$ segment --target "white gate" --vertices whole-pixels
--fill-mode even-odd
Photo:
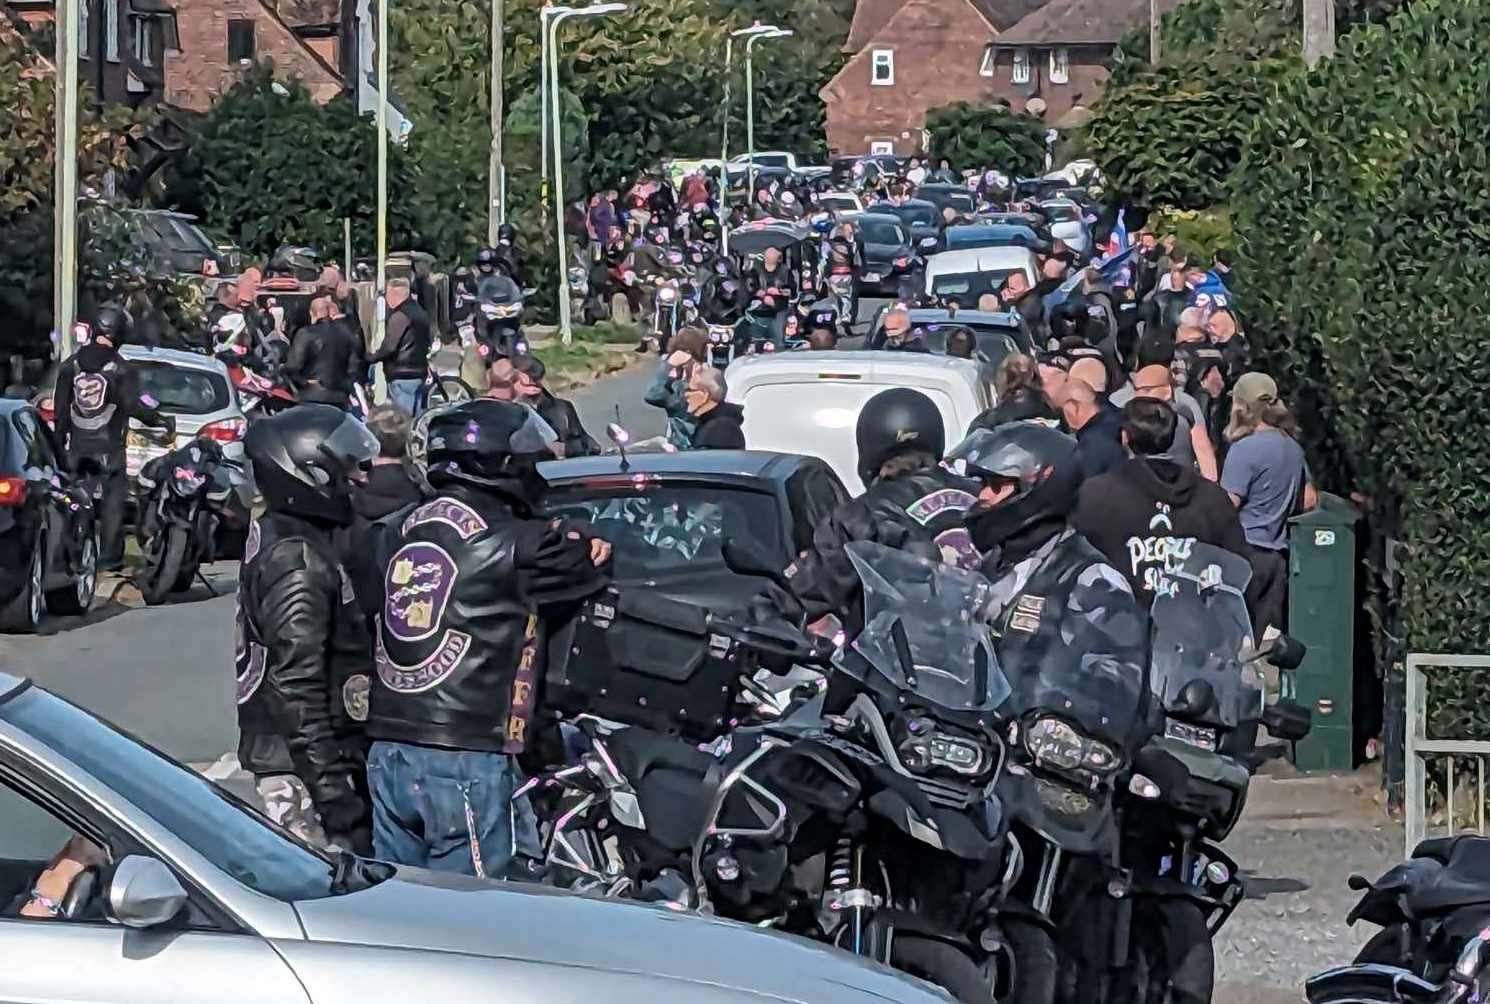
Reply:
[[[1477,764],[1474,811],[1476,832],[1485,834],[1486,757],[1490,757],[1490,740],[1427,739],[1427,697],[1430,669],[1434,676],[1441,677],[1457,670],[1490,669],[1490,655],[1408,654],[1406,672],[1405,807],[1406,856],[1428,835],[1426,762],[1429,757],[1442,757],[1446,765],[1445,806],[1446,833],[1454,832],[1455,806],[1455,757],[1474,756]]]

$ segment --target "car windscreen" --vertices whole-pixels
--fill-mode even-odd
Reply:
[[[1079,221],[1081,215],[1079,209],[1073,205],[1055,204],[1047,204],[1041,207],[1042,213],[1050,223],[1062,223]]]
[[[785,553],[777,498],[767,493],[743,488],[648,480],[643,476],[619,484],[562,486],[550,492],[544,502],[546,514],[588,523],[591,530],[612,544],[614,574],[622,581],[724,569],[721,547],[725,536],[749,541],[773,556]]]
[[[155,398],[163,411],[173,414],[206,415],[225,409],[229,403],[229,390],[227,380],[220,374],[196,368],[177,367],[162,363],[135,361],[135,366],[141,392]]]
[[[836,211],[852,211],[858,208],[852,198],[839,196],[826,196],[818,198],[818,204],[823,208]]]
[[[758,166],[764,166],[782,168],[790,167],[788,156],[784,154],[758,153],[753,156],[754,163]],[[748,167],[749,158],[739,162]]]
[[[999,292],[1008,276],[1023,269],[1002,269],[965,273],[952,273],[934,276],[931,293],[935,296],[945,296],[958,297],[960,302],[971,303],[984,293]]]
[[[1019,352],[1018,347],[1012,336],[1005,329],[971,324],[954,323],[925,325],[923,341],[933,353],[945,354],[949,334],[960,327],[968,329],[974,336],[976,356],[996,367],[1007,356]]]
[[[302,842],[202,776],[128,736],[93,715],[33,686],[0,704],[0,719],[51,748],[124,799],[226,874],[258,893],[286,902],[331,896],[334,871],[330,858]]]
[[[920,225],[934,225],[937,220],[937,211],[935,206],[904,206],[896,210],[905,223]]]
[[[907,241],[904,230],[898,225],[875,221],[861,224],[858,229],[865,244],[893,245],[905,245]]]

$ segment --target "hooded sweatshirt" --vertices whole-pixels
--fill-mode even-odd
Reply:
[[[743,430],[743,407],[735,403],[721,402],[698,418],[698,426],[693,438],[693,448],[698,449],[745,449]]]
[[[1214,545],[1246,557],[1248,551],[1237,511],[1223,488],[1200,477],[1193,468],[1154,458],[1134,457],[1107,473],[1085,481],[1070,522],[1128,578],[1141,605],[1146,607],[1159,592],[1174,588],[1168,574],[1183,562],[1196,542]]]

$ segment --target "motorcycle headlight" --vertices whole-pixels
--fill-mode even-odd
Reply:
[[[658,292],[658,299],[664,303],[671,303],[677,300],[678,294],[677,290],[672,287],[661,287]]]
[[[486,318],[495,318],[500,316],[498,307],[494,305],[484,303],[480,305],[480,311]]]
[[[962,775],[975,776],[983,771],[990,759],[987,748],[976,739],[940,731],[933,719],[917,717],[905,721],[905,737],[899,745],[899,752],[905,767],[918,772],[940,767]]]
[[[1063,770],[1085,769],[1098,774],[1106,774],[1116,769],[1120,762],[1116,754],[1108,745],[1085,736],[1066,722],[1055,718],[1040,718],[1030,727],[1024,738],[1025,747],[1038,765],[1045,765]]]
[[[522,309],[522,304],[519,302],[511,304],[496,307],[495,317],[503,319],[510,318],[519,314]]]

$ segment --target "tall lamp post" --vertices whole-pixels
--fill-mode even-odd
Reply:
[[[548,31],[549,77],[549,108],[551,116],[554,181],[554,205],[560,333],[563,344],[569,345],[572,340],[571,320],[569,306],[565,234],[563,230],[563,215],[565,199],[562,171],[561,107],[558,67],[557,31],[562,22],[571,17],[603,15],[627,10],[627,4],[619,2],[598,3],[584,8],[558,8],[550,14]]]
[[[541,174],[540,187],[541,208],[547,210],[549,187],[549,74],[551,39],[549,28],[550,18],[571,11],[571,7],[546,4],[540,10],[540,132],[541,144],[540,167]]]
[[[388,50],[387,10],[390,0],[375,0],[377,9],[377,53],[378,103],[376,111],[376,125],[378,136],[377,167],[377,224],[376,228],[377,272],[374,345],[381,347],[385,341],[387,313],[386,292],[387,238],[387,183],[388,153],[387,115],[388,99]]]
[[[753,121],[753,85],[752,52],[753,46],[757,40],[782,38],[792,36],[794,31],[771,25],[757,24],[748,29],[743,29],[734,33],[748,35],[745,45],[745,63],[747,123],[748,173],[747,191],[753,198],[755,177]]]
[[[76,348],[75,333],[77,266],[78,54],[79,25],[78,0],[60,0],[56,5],[55,99],[56,155],[54,172],[55,228],[53,324],[57,339],[58,360],[68,358]]]

